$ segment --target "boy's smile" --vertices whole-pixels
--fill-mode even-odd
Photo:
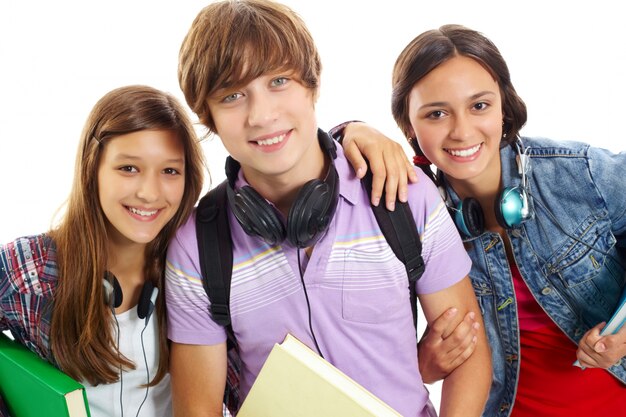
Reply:
[[[292,130],[287,131],[279,132],[262,136],[254,139],[252,142],[256,142],[262,152],[273,152],[279,150],[287,143]]]
[[[288,74],[265,74],[254,79],[247,84],[237,88],[220,90],[209,99],[209,108],[216,127],[216,131],[230,155],[241,164],[241,168],[247,181],[264,197],[276,203],[311,179],[320,178],[324,175],[324,155],[317,139],[317,126],[314,101],[317,92],[303,86],[298,80]]]

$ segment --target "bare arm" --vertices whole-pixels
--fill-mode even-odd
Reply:
[[[427,327],[418,344],[420,374],[425,383],[430,384],[444,378],[471,356],[475,349],[478,338],[477,333],[480,328],[480,324],[475,319],[477,313],[473,311],[466,314],[463,320],[459,322],[460,316],[456,308],[449,308]]]
[[[354,168],[358,177],[362,178],[367,170],[367,165],[365,158],[369,161],[369,168],[373,174],[372,187],[372,204],[378,206],[384,187],[385,193],[385,203],[387,208],[393,211],[397,194],[399,201],[407,202],[407,182],[417,182],[417,176],[414,169],[401,145],[365,123],[359,122],[353,122],[344,127],[342,144],[346,157]]]
[[[456,307],[458,311],[458,317],[457,324],[468,312],[476,312],[475,319],[480,326],[476,333],[477,341],[474,353],[460,365],[444,378],[440,411],[440,417],[461,416],[465,417],[481,415],[490,389],[492,375],[491,356],[477,302],[469,278],[466,277],[458,283],[444,290],[431,294],[423,294],[419,296],[421,305],[429,325],[446,310],[452,307]]]
[[[170,369],[172,389],[174,415],[185,417],[223,417],[223,397],[225,386],[227,367],[226,343],[215,345],[193,345],[172,343],[170,355]]]

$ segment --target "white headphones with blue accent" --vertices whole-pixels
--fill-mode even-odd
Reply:
[[[527,149],[523,147],[522,139],[518,137],[514,143],[517,152],[516,156],[518,171],[521,177],[521,182],[519,186],[511,186],[503,188],[496,197],[494,207],[496,219],[499,225],[506,229],[511,229],[517,227],[525,221],[533,217],[532,200],[528,191],[528,174],[530,170],[530,163]],[[484,232],[484,216],[482,208],[477,200],[471,197],[464,199],[454,206],[445,190],[442,171],[438,171],[438,178],[440,185],[440,191],[458,230],[466,238],[471,238],[479,236]]]

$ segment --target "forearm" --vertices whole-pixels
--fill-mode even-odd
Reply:
[[[170,366],[174,417],[222,417],[222,402],[225,385],[227,364],[225,343],[211,346],[191,345],[172,343]]]
[[[480,416],[483,411],[489,392],[492,380],[491,355],[484,332],[480,332],[479,339],[475,350],[471,357],[449,374],[443,381],[440,411],[440,417],[446,417],[461,416],[465,417]]]

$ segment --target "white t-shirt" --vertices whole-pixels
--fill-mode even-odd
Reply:
[[[83,381],[85,387],[92,417],[122,417],[122,408],[124,417],[135,417],[146,394],[146,388],[141,386],[154,377],[158,368],[159,355],[158,350],[158,321],[155,316],[151,317],[146,328],[145,320],[138,317],[136,307],[116,316],[119,326],[120,338],[119,343],[122,354],[136,364],[136,369],[122,374],[122,380],[115,383],[93,386]],[[170,380],[168,373],[157,386],[148,388],[148,395],[139,413],[139,417],[168,417],[172,415]],[[145,357],[142,349],[141,338],[142,330],[145,350]],[[146,372],[146,360],[149,368],[149,379]],[[124,392],[120,403],[120,390]],[[114,331],[118,330],[114,322]]]

